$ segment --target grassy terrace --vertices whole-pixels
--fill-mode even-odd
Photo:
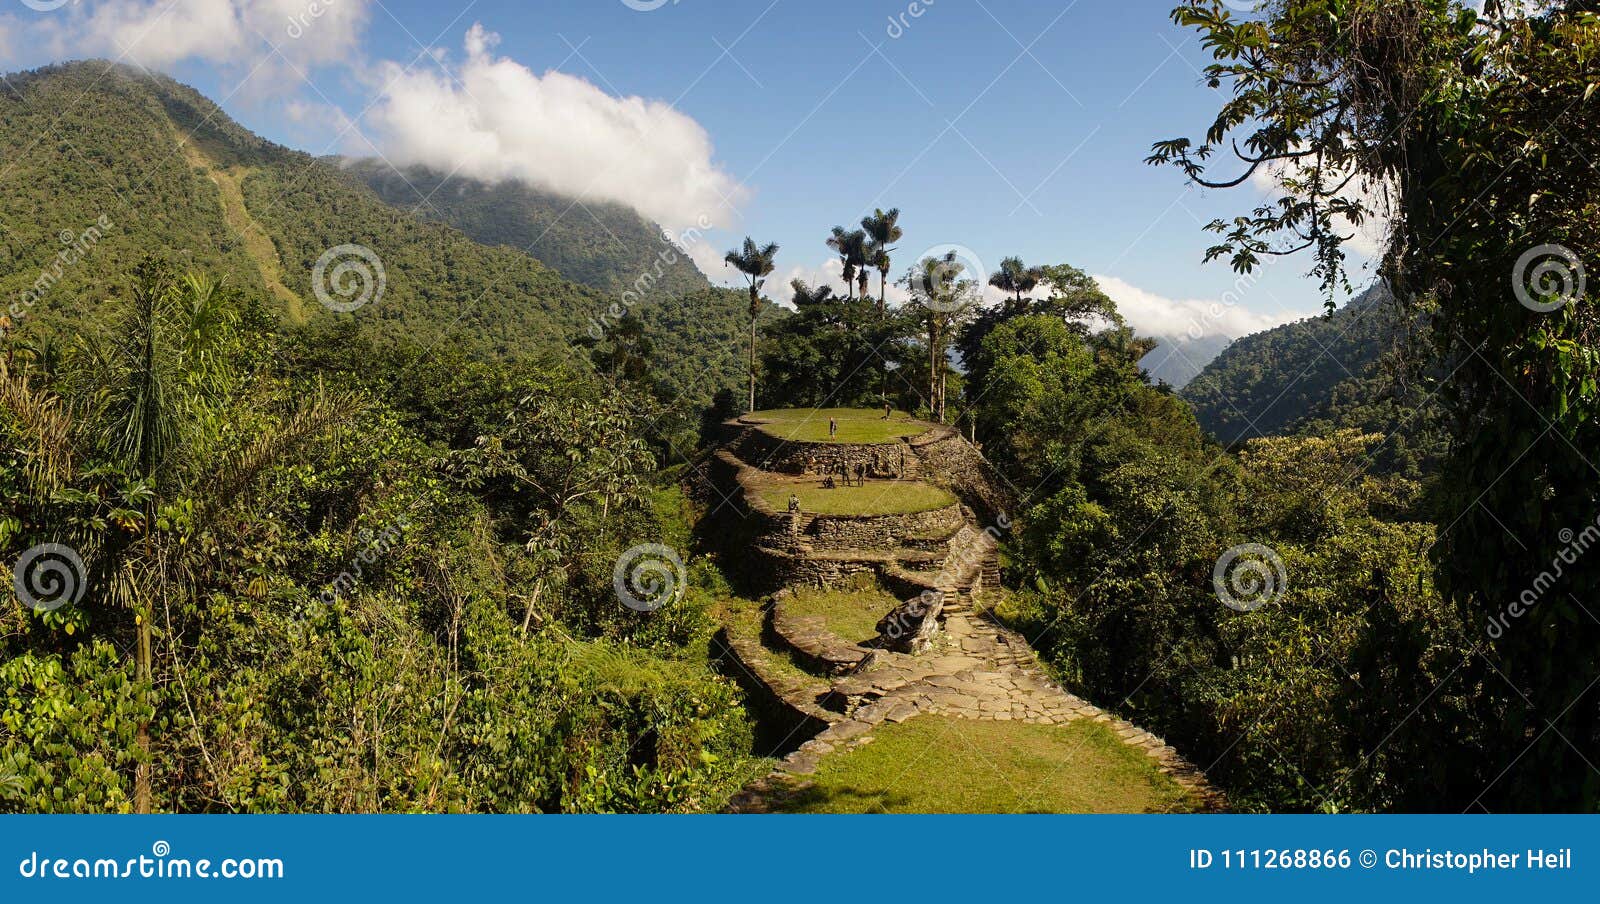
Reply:
[[[1065,726],[1053,726],[921,716],[900,724],[880,725],[871,744],[825,758],[811,784],[773,802],[779,811],[813,813],[1127,813],[1184,811],[1192,808],[1187,795],[1140,752],[1122,744],[1106,727],[1084,719]]]
[[[791,492],[799,497],[801,509],[806,513],[829,515],[873,515],[906,514],[935,510],[953,504],[956,500],[951,494],[940,488],[920,482],[882,481],[868,481],[865,486],[838,486],[830,490],[815,482],[776,482],[759,489],[762,498],[775,512],[787,512]]]
[[[748,415],[749,420],[761,420],[760,429],[781,439],[805,442],[835,442],[857,444],[892,443],[903,437],[920,435],[930,429],[931,424],[913,419],[901,412],[894,412],[889,420],[884,419],[882,409],[787,409],[763,411]],[[838,422],[838,435],[830,438],[828,429],[830,416]]]
[[[830,631],[849,642],[862,643],[877,636],[876,623],[901,603],[896,597],[878,587],[875,581],[866,581],[849,588],[825,590],[813,588],[798,588],[786,607],[789,612],[801,616],[821,616]]]

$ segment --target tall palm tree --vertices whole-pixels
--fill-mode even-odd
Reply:
[[[137,512],[129,516],[143,526],[140,533],[89,539],[90,560],[100,560],[105,600],[133,613],[136,626],[136,667],[146,715],[136,726],[136,741],[143,754],[135,772],[135,810],[150,813],[153,805],[149,691],[153,680],[152,618],[155,602],[182,591],[190,559],[196,552],[155,527],[160,506],[180,498],[192,501],[194,525],[205,525],[225,510],[275,457],[347,414],[351,401],[309,400],[287,419],[240,448],[222,453],[203,438],[232,397],[250,385],[229,363],[228,344],[239,318],[224,287],[200,275],[175,276],[165,264],[150,258],[136,266],[126,311],[105,339],[85,338],[81,344],[83,372],[70,423],[137,482]]]
[[[1025,294],[1037,287],[1044,277],[1044,270],[1039,267],[1027,267],[1020,258],[1012,256],[1002,260],[1000,269],[990,276],[989,285],[1014,295],[1014,303],[1020,308]]]
[[[750,305],[749,380],[749,396],[747,412],[754,412],[756,403],[756,325],[760,310],[760,292],[765,279],[774,269],[774,258],[780,247],[774,242],[758,247],[753,239],[747,236],[741,249],[730,250],[725,256],[725,263],[733,267],[747,278],[749,286]]]
[[[879,312],[881,316],[886,313],[886,280],[891,268],[891,254],[895,249],[892,245],[903,237],[903,230],[897,225],[900,214],[899,208],[891,208],[888,212],[877,208],[873,214],[863,218],[861,223],[870,240],[869,263],[880,272],[880,285]]]
[[[842,276],[845,286],[847,299],[855,298],[856,277],[868,264],[868,236],[864,230],[847,230],[840,226],[835,226],[826,242],[827,246],[839,255],[843,270]]]
[[[945,420],[946,375],[949,369],[947,354],[951,337],[955,335],[962,323],[969,319],[979,299],[975,281],[964,277],[965,267],[954,250],[940,257],[926,257],[913,266],[905,281],[912,295],[912,305],[919,312],[924,325],[929,371],[929,406],[935,420],[942,424]]]

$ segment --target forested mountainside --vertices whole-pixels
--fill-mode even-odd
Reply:
[[[710,283],[687,256],[673,246],[663,228],[621,204],[591,200],[580,201],[515,181],[492,184],[419,166],[396,169],[379,159],[346,160],[344,167],[367,183],[384,201],[427,219],[450,224],[481,243],[521,249],[576,282],[616,295],[630,289],[642,274],[650,273],[652,295],[678,296],[710,288]],[[671,238],[692,241],[698,237],[693,233]]]
[[[1335,428],[1351,428],[1388,437],[1382,455],[1388,465],[1409,472],[1425,466],[1442,452],[1442,434],[1424,377],[1400,365],[1410,331],[1386,288],[1378,283],[1329,316],[1301,320],[1240,339],[1225,350],[1182,390],[1203,428],[1228,446],[1261,437],[1322,433]]]
[[[362,334],[382,345],[401,337],[427,348],[448,343],[478,356],[517,359],[549,355],[589,359],[573,342],[609,330],[617,295],[574,282],[519,249],[483,245],[450,225],[426,221],[383,202],[361,179],[333,164],[255,137],[197,92],[169,78],[125,67],[95,62],[59,65],[11,77],[0,95],[0,158],[6,161],[0,200],[0,294],[29,299],[17,328],[45,332],[82,323],[138,259],[152,253],[223,276],[238,286],[265,290],[285,324],[321,329],[337,316],[318,303],[311,281],[317,262],[329,249],[347,245],[368,247],[382,264],[384,294],[356,317]],[[651,305],[638,304],[657,375],[673,395],[700,402],[737,381],[741,302],[703,286],[697,295]]]

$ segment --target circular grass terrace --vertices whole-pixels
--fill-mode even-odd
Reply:
[[[846,486],[842,484],[830,489],[813,480],[800,481],[773,481],[759,488],[760,497],[774,512],[783,513],[788,511],[790,494],[798,496],[802,512],[815,515],[838,516],[905,515],[938,510],[958,502],[951,493],[933,485],[915,481],[868,480],[864,486]]]
[[[833,409],[782,409],[755,412],[744,416],[742,420],[773,436],[786,441],[855,444],[881,444],[897,442],[904,437],[920,435],[933,428],[932,424],[912,418],[903,412],[894,412],[886,420],[881,409],[862,409],[837,408]],[[829,436],[830,417],[838,423],[837,436]]]
[[[1198,803],[1140,751],[1123,743],[1104,725],[1085,719],[1065,725],[1041,725],[1015,721],[982,721],[923,715],[903,723],[879,725],[870,744],[828,756],[802,786],[778,792],[770,803],[774,812],[852,814],[877,813],[1161,813],[1192,811]]]
[[[791,615],[804,617],[808,616],[821,618],[828,630],[850,643],[861,644],[878,637],[877,623],[902,603],[899,599],[879,586],[870,576],[858,576],[849,586],[833,589],[810,587],[796,587],[784,606]]]

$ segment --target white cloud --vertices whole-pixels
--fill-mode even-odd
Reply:
[[[569,196],[621,202],[673,231],[704,220],[726,226],[748,192],[713,161],[710,137],[696,121],[661,102],[636,97],[615,98],[584,79],[552,70],[540,75],[519,63],[492,53],[497,36],[474,24],[465,41],[467,57],[452,73],[385,65],[378,78],[387,88],[370,115],[374,138],[396,165],[422,164],[492,182],[517,178]]]
[[[738,275],[730,268],[725,265],[724,258],[727,249],[732,247],[733,239],[721,233],[705,235],[700,241],[687,243],[685,247],[692,262],[714,285],[734,285],[733,278]],[[774,285],[769,278],[768,290]]]
[[[19,22],[13,19],[13,55],[0,38],[0,57],[10,67],[97,56],[158,71],[170,71],[183,62],[199,62],[214,67],[224,81],[223,93],[236,101],[259,101],[317,95],[307,80],[325,66],[362,67],[361,36],[370,17],[372,0],[104,0],[78,3]],[[229,76],[240,81],[228,86]]]
[[[70,12],[40,18],[29,30],[57,59],[101,55],[150,68],[165,68],[188,59],[258,71],[251,84],[262,90],[271,85],[292,86],[299,81],[293,70],[353,61],[358,55],[359,38],[368,19],[371,0],[105,0],[91,9],[74,7]]]
[[[1392,195],[1388,186],[1357,179],[1343,192],[1346,197],[1361,201],[1368,215],[1360,227],[1352,227],[1344,217],[1337,220],[1352,237],[1345,246],[1370,260],[1382,258],[1387,242],[1392,212]],[[1298,165],[1291,166],[1281,162],[1259,168],[1251,175],[1250,182],[1256,189],[1269,198],[1276,199],[1284,195],[1282,180],[1287,175],[1303,177],[1306,169]],[[1329,176],[1334,185],[1339,176]]]
[[[1120,313],[1139,334],[1150,336],[1196,339],[1218,336],[1234,339],[1303,318],[1306,314],[1291,312],[1263,314],[1243,308],[1240,303],[1250,287],[1244,278],[1236,288],[1216,299],[1171,299],[1139,288],[1117,277],[1096,274],[1093,278],[1116,304]]]

